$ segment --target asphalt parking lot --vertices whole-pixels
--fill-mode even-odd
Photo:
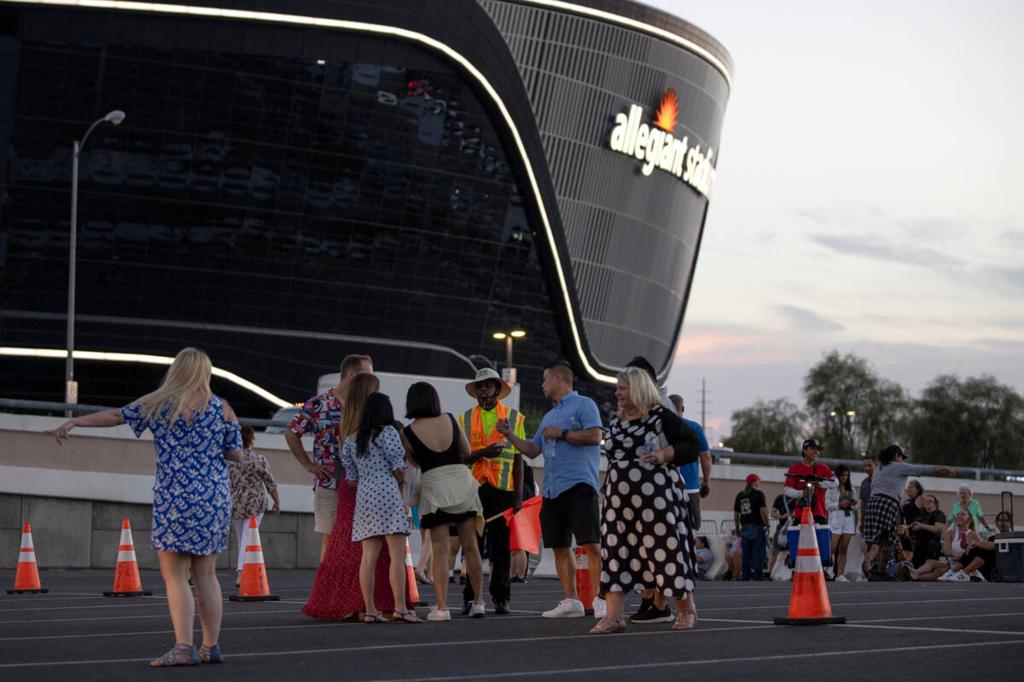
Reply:
[[[226,601],[221,643],[226,663],[172,671],[149,670],[146,663],[174,644],[160,580],[155,572],[143,571],[143,583],[155,596],[126,599],[103,598],[113,578],[107,571],[44,571],[41,577],[49,595],[0,595],[0,680],[135,680],[150,675],[225,680],[423,680],[517,679],[676,680],[689,676],[703,680],[776,679],[805,675],[821,679],[863,679],[904,675],[918,679],[1018,680],[1024,663],[1024,587],[1019,584],[867,583],[829,585],[834,613],[848,618],[847,625],[796,628],[772,625],[771,618],[787,613],[788,583],[701,583],[696,597],[701,621],[693,632],[672,632],[666,624],[630,627],[625,634],[598,636],[586,634],[594,619],[546,620],[539,613],[557,603],[561,593],[556,581],[536,579],[513,587],[512,615],[473,620],[457,617],[449,623],[391,624],[326,623],[309,620],[300,611],[313,577],[312,571],[273,571],[269,577],[280,602],[240,603]],[[13,571],[0,571],[5,588],[13,583]],[[462,601],[453,585],[453,605]]]

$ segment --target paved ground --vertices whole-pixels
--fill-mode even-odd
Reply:
[[[97,595],[110,587],[111,574],[100,571],[45,571],[42,582],[52,591],[45,595],[0,595],[0,678],[4,680],[134,680],[151,675],[226,680],[421,680],[510,679],[675,680],[691,676],[702,680],[775,679],[805,675],[815,679],[867,679],[905,674],[910,679],[1019,680],[1024,659],[1024,587],[1019,584],[952,584],[862,583],[829,586],[834,612],[848,617],[848,625],[797,629],[771,625],[771,617],[786,614],[789,584],[704,583],[697,593],[700,622],[695,632],[671,632],[667,625],[632,626],[626,634],[598,637],[585,634],[593,619],[544,620],[538,614],[559,600],[558,583],[544,579],[514,586],[513,615],[424,625],[325,623],[311,621],[299,612],[313,575],[311,571],[273,571],[270,584],[283,601],[241,604],[226,601],[222,642],[226,664],[179,671],[148,671],[146,662],[173,644],[159,576],[145,571],[142,583],[156,594],[151,598],[109,599]],[[14,572],[0,570],[0,582],[10,587]]]

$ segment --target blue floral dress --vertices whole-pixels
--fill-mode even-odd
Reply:
[[[171,426],[159,417],[143,418],[141,404],[134,403],[121,408],[122,416],[138,438],[147,428],[153,433],[156,456],[156,469],[153,510],[152,546],[155,550],[196,555],[208,555],[227,551],[231,517],[231,501],[229,479],[224,453],[242,449],[240,425],[225,418],[221,398],[213,396],[203,411],[195,413],[190,424],[181,417]]]

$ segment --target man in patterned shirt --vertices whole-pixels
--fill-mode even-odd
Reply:
[[[314,484],[314,530],[321,535],[321,562],[328,545],[331,532],[335,524],[338,500],[334,458],[340,456],[338,437],[338,428],[342,415],[344,396],[352,377],[362,372],[373,373],[372,359],[367,355],[347,355],[341,364],[339,385],[325,392],[312,397],[303,405],[302,410],[291,422],[284,433],[285,439],[293,455],[305,469],[316,477]],[[307,454],[301,441],[302,435],[313,434],[313,454],[311,459]]]

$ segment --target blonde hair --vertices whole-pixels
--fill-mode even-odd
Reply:
[[[166,420],[166,424],[174,424],[180,416],[189,421],[191,417],[189,410],[197,406],[206,406],[212,398],[210,383],[212,364],[205,352],[191,346],[179,351],[166,373],[159,387],[154,391],[140,398],[135,402],[141,405],[143,417],[147,419],[159,418]]]
[[[348,385],[344,400],[342,419],[339,429],[339,440],[343,441],[347,436],[355,434],[358,430],[364,407],[369,396],[379,391],[380,385],[379,377],[371,373],[359,373],[354,376]]]
[[[637,367],[626,367],[618,374],[616,378],[624,379],[629,388],[630,400],[634,406],[638,408],[642,415],[646,415],[656,406],[661,403],[658,391],[650,377],[646,371]],[[623,418],[620,410],[619,417]]]

